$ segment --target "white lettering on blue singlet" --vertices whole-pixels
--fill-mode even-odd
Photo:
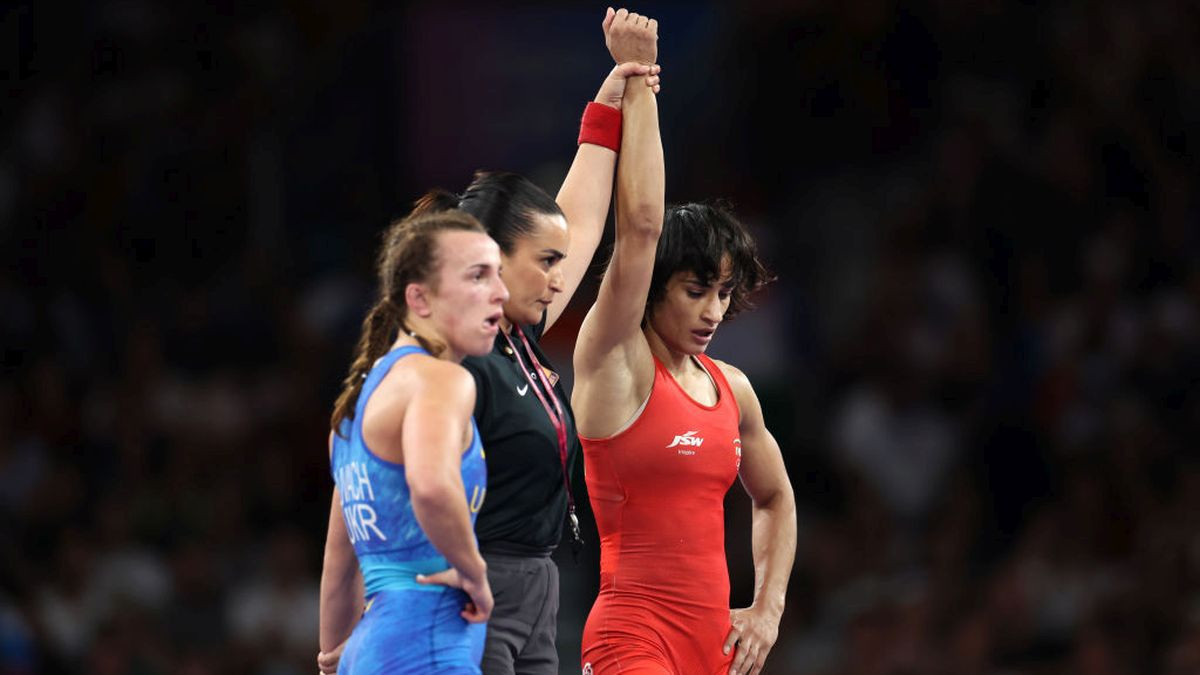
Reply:
[[[348,501],[374,501],[373,490],[367,468],[363,463],[351,462],[342,466],[338,471],[337,482],[342,492],[343,500]]]
[[[377,525],[377,515],[371,504],[362,502],[373,502],[375,497],[366,465],[356,462],[351,462],[342,466],[337,473],[337,480],[343,507],[343,514],[351,544],[370,540],[372,531],[378,540],[387,541],[386,537]]]
[[[368,504],[358,503],[353,505],[354,506],[358,529],[363,541],[371,539],[368,529],[374,532],[376,537],[382,541],[386,541],[387,538],[376,525],[377,516],[373,508]]]

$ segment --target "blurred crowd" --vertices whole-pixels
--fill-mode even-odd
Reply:
[[[670,5],[661,14],[664,91],[660,96],[670,201],[726,197],[756,232],[778,280],[760,298],[760,308],[724,326],[712,347],[749,373],[779,438],[800,505],[799,550],[780,636],[766,673],[799,675],[1200,674],[1200,8],[1187,2],[753,2],[736,7]],[[179,8],[152,0],[112,0],[82,7],[68,18],[28,1],[0,9],[8,97],[0,109],[0,673],[311,673],[316,653],[317,585],[332,483],[325,454],[328,414],[369,299],[371,254],[381,228],[433,182],[520,153],[522,138],[455,147],[457,99],[474,59],[516,63],[533,79],[571,62],[555,50],[598,37],[602,6],[526,5],[514,10],[507,25],[540,21],[566,36],[445,57],[455,68],[413,67],[407,46],[455,35],[479,7],[312,1],[241,8],[229,2]],[[563,565],[562,672],[577,672],[578,632],[595,591],[596,547]],[[570,139],[591,80],[562,108],[481,91],[479,116],[563,118],[552,133]],[[747,602],[753,585],[747,506],[736,485],[728,502],[734,602]],[[525,164],[487,167],[527,172],[553,192],[571,145]],[[570,340],[551,334],[556,364],[567,369]],[[448,122],[414,114],[413,108],[455,109]],[[586,287],[563,325],[578,321],[589,295]],[[429,160],[429,142],[461,160]]]

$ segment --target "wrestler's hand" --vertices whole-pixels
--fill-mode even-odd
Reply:
[[[488,580],[485,573],[479,583],[463,578],[462,589],[470,596],[471,600],[460,614],[469,622],[480,623],[487,621],[494,606],[494,601]]]
[[[651,87],[656,94],[660,91],[660,79],[658,74],[661,69],[658,65],[648,65],[632,62],[628,62],[615,66],[602,84],[594,100],[597,103],[604,104],[619,110],[623,99],[626,78],[636,76],[645,76],[646,84]]]
[[[736,647],[736,653],[729,672],[730,675],[757,675],[763,667],[764,663],[778,636],[778,626],[780,617],[777,613],[753,607],[730,610],[732,628],[724,644],[723,653],[728,654]]]
[[[491,590],[485,574],[481,575],[481,581],[472,580],[462,576],[454,567],[429,575],[417,575],[416,579],[418,583],[426,585],[442,585],[463,590],[470,598],[460,615],[469,622],[480,623],[488,619],[493,608],[494,602]]]
[[[657,21],[648,17],[629,12],[623,8],[615,12],[610,6],[602,23],[606,44],[615,62],[622,63],[633,61],[651,65],[657,61]]]
[[[319,652],[317,659],[319,670],[323,675],[336,675],[338,664],[346,643],[345,640],[334,649],[329,652]]]

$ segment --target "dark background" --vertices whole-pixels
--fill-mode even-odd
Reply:
[[[749,373],[783,450],[799,505],[799,548],[779,638],[766,671],[812,675],[1200,673],[1200,211],[1196,149],[1200,139],[1200,10],[1188,2],[758,1],[738,5],[652,3],[634,8],[660,19],[661,111],[670,201],[725,197],[752,228],[778,280],[759,299],[760,308],[723,327],[711,351]],[[462,189],[475,168],[518,170],[554,193],[572,157],[579,115],[610,67],[599,27],[604,5],[338,2],[250,3],[107,0],[73,6],[17,1],[0,8],[0,350],[0,673],[313,673],[316,650],[317,588],[331,485],[325,452],[328,415],[371,294],[371,261],[379,232],[428,186]],[[562,672],[578,672],[578,637],[596,587],[595,532],[578,564],[563,555]],[[752,589],[747,498],[735,486],[727,510],[733,602],[747,603]],[[549,342],[559,369],[569,369],[572,332],[595,289],[586,285]]]

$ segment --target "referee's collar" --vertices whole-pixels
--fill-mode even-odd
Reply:
[[[516,357],[502,328],[498,332],[494,340],[494,351],[506,357],[511,361],[516,361]],[[517,324],[513,324],[515,327]]]
[[[506,337],[512,338],[511,335],[505,333],[501,327],[494,340],[494,351],[506,356],[511,361],[517,361],[516,356],[510,346],[509,341]],[[533,330],[534,325],[523,325],[512,323],[513,327],[520,327],[523,332],[527,335]],[[547,310],[544,310],[541,321],[539,325],[546,321]],[[513,338],[511,343],[515,345],[518,338]]]

